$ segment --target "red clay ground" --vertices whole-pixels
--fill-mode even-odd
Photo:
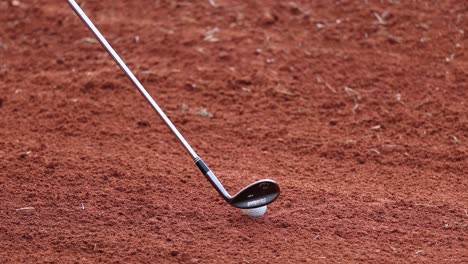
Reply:
[[[272,178],[282,185],[282,195],[262,219],[250,219],[222,201],[145,101],[75,15],[64,1],[2,0],[0,6],[0,262],[43,262],[250,263],[411,262],[468,263],[468,51],[468,4],[458,0],[432,1],[218,1],[129,1],[81,1],[85,10],[190,142],[232,193],[255,179]]]

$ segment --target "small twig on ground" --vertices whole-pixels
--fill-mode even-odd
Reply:
[[[284,88],[281,88],[279,84],[273,89],[274,91],[274,92],[285,95],[291,96],[295,95],[294,94]]]
[[[24,207],[16,209],[16,211],[30,210],[34,210],[36,208],[32,207]]]
[[[214,1],[216,0],[208,0],[209,4],[214,8],[218,7],[217,6],[216,2]]]
[[[313,239],[314,240],[318,240],[316,239],[320,238],[320,235],[316,235]]]
[[[358,100],[355,96],[354,98],[354,103],[355,103],[353,108],[352,111],[354,113],[355,113],[359,106]]]
[[[328,82],[324,82],[325,86],[334,93],[338,93],[337,92]]]
[[[454,135],[450,135],[451,138],[457,143],[459,143],[459,139]]]
[[[385,30],[381,31],[377,34],[386,37],[389,42],[395,44],[401,43],[402,39],[401,37],[394,35]]]
[[[415,254],[419,254],[423,252],[423,250],[417,250],[416,249]]]
[[[276,90],[276,92],[281,94],[290,96],[295,95],[290,92],[286,90]]]
[[[182,103],[181,107],[182,111],[184,111],[189,110],[189,108],[188,104],[184,103]]]
[[[370,149],[368,150],[376,153],[376,154],[381,155],[381,153],[376,149]]]
[[[374,12],[374,16],[375,16],[377,20],[377,24],[385,25],[386,23],[382,17],[376,12]]]
[[[217,42],[220,40],[213,35],[218,32],[219,32],[219,28],[218,27],[214,27],[214,28],[208,31],[204,34],[204,40],[210,42]]]
[[[344,89],[346,93],[350,96],[353,96],[354,102],[354,106],[352,110],[353,113],[355,113],[359,106],[358,100],[362,99],[360,93],[353,89],[347,86],[345,86]]]
[[[325,86],[327,88],[334,93],[337,93],[336,89],[335,89],[327,82],[322,79],[320,75],[318,75],[317,74],[316,79],[318,83],[323,83]]]
[[[361,99],[360,93],[357,91],[347,86],[345,86],[344,89],[346,93],[350,96],[354,96],[358,98],[359,99]]]
[[[200,107],[200,108],[192,110],[191,112],[194,114],[196,114],[202,117],[205,117],[210,119],[213,118],[213,114],[209,112],[208,111],[206,108]]]
[[[96,39],[88,37],[86,37],[80,40],[87,43],[91,43],[95,44],[93,43],[98,43],[98,41]]]

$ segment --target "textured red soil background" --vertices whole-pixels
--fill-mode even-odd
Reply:
[[[468,52],[468,5],[462,1],[238,1],[81,1],[84,8],[189,141],[233,193],[255,179],[272,178],[281,184],[282,195],[262,219],[250,219],[221,200],[146,102],[74,14],[65,1],[0,0],[0,262],[181,262],[253,263],[340,262],[412,262],[467,263],[468,259]]]

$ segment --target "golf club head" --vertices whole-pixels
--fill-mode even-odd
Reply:
[[[280,190],[279,186],[275,181],[268,179],[263,179],[265,180],[260,180],[253,183],[244,188],[231,198],[229,202],[232,206],[243,209],[254,208],[260,207],[268,204],[276,200],[280,194]]]

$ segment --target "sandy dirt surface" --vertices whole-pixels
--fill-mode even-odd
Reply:
[[[64,1],[27,0],[1,0],[0,7],[0,262],[84,263],[92,262],[201,263],[309,263],[359,262],[468,263],[468,4],[457,0],[429,1],[366,0],[354,1],[207,1],[80,1],[84,9],[184,135],[232,193],[255,180],[269,177],[280,183],[282,194],[262,219],[250,219],[223,202],[155,113]]]

